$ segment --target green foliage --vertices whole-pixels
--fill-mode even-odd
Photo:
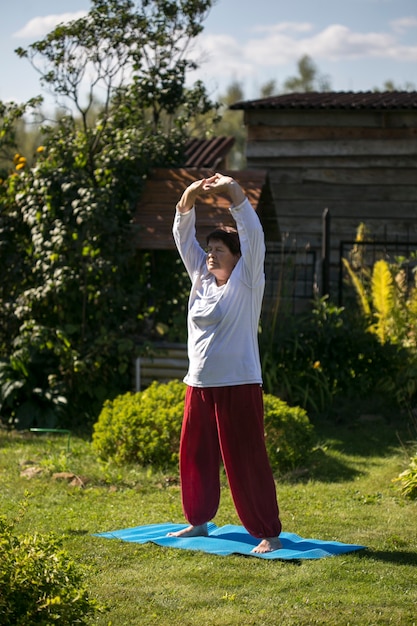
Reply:
[[[287,78],[283,86],[285,92],[306,92],[319,91],[323,92],[331,90],[330,80],[328,76],[319,74],[317,66],[309,55],[303,55],[298,62],[297,67],[299,75]]]
[[[7,425],[22,428],[29,428],[35,426],[52,428],[57,426],[60,418],[65,414],[67,400],[64,385],[59,379],[56,374],[59,365],[69,358],[68,351],[64,338],[60,337],[59,332],[50,332],[48,328],[25,328],[16,338],[13,344],[13,352],[8,361],[0,361],[0,414]]]
[[[80,568],[62,547],[62,541],[51,535],[37,533],[18,536],[14,531],[14,526],[3,515],[0,519],[0,623],[23,626],[59,624],[70,626],[90,623],[89,618],[100,610],[96,601],[91,599],[84,583],[84,576]]]
[[[41,74],[41,80],[73,114],[60,116],[56,123],[43,128],[43,145],[32,168],[28,168],[26,157],[0,186],[0,264],[4,269],[0,291],[0,349],[4,357],[0,420],[11,425],[49,422],[59,399],[61,425],[91,426],[106,398],[112,398],[130,388],[134,343],[175,322],[178,312],[182,312],[185,300],[181,286],[185,272],[177,265],[170,274],[170,284],[166,290],[167,277],[151,270],[150,252],[136,250],[133,218],[144,182],[152,167],[179,163],[189,122],[195,115],[208,113],[212,106],[201,83],[186,88],[187,72],[196,66],[185,56],[188,44],[200,31],[211,1],[188,0],[179,4],[168,0],[134,3],[129,0],[93,0],[90,12],[83,18],[55,28],[44,39],[16,52],[31,62]],[[21,403],[28,408],[23,421],[17,414]],[[35,411],[41,394],[42,407]],[[85,90],[87,74],[92,79]]]
[[[370,271],[364,265],[362,255],[354,255],[351,264],[343,258],[344,265],[357,294],[361,305],[359,310],[362,314],[362,323],[368,332],[376,337],[380,345],[386,347],[386,351],[392,358],[390,377],[383,377],[383,386],[385,391],[395,398],[400,407],[408,409],[413,408],[417,395],[417,336],[416,332],[417,322],[417,276],[412,268],[415,261],[415,254],[408,259],[400,258],[388,263],[385,259],[378,260]]]
[[[409,498],[413,499],[417,499],[417,454],[410,458],[409,465],[407,469],[402,472],[394,481],[400,484],[401,491],[403,495]]]
[[[10,162],[17,148],[17,136],[23,122],[25,114],[34,110],[41,103],[41,98],[33,98],[26,103],[22,104],[17,104],[12,102],[6,103],[0,101],[0,179],[7,177]]]
[[[362,282],[356,272],[354,271],[346,258],[342,257],[342,262],[348,274],[351,281],[354,286],[358,296],[358,300],[362,310],[364,316],[370,318],[371,316],[371,309],[370,305],[365,288]]]
[[[362,400],[377,396],[384,397],[387,407],[392,401],[392,389],[397,380],[396,375],[402,362],[402,352],[390,344],[381,345],[375,336],[368,332],[361,318],[356,317],[341,307],[337,307],[326,298],[314,300],[312,311],[291,320],[287,317],[279,319],[272,337],[268,328],[262,332],[260,344],[261,348],[264,383],[266,391],[282,398],[292,405],[298,405],[315,415],[331,415],[337,418],[343,417],[346,410],[350,410],[350,418]]]
[[[314,428],[308,418],[306,411],[299,407],[291,407],[281,399],[269,394],[264,394],[264,400],[266,445],[271,465],[274,471],[284,472],[294,470],[307,463],[314,444]]]
[[[381,343],[384,344],[389,336],[389,324],[392,317],[395,300],[394,288],[394,284],[388,263],[381,259],[374,264],[372,275],[372,298],[375,309],[375,315],[377,319],[376,329],[375,331]]]
[[[409,259],[401,258],[389,262],[384,259],[378,259],[370,270],[365,266],[363,258],[364,253],[360,254],[354,249],[351,254],[351,263],[346,258],[342,259],[350,281],[354,287],[360,304],[360,311],[368,324],[367,329],[376,335],[381,344],[388,342],[407,348],[411,347],[416,348],[417,344],[415,331],[417,315],[417,276],[414,271],[409,269],[415,263],[415,254],[411,255]],[[414,280],[410,282],[410,277],[414,273]]]
[[[187,335],[187,329],[186,320],[190,286],[189,277],[176,250],[147,251],[140,255],[138,266],[142,289],[144,293],[142,310],[139,317],[147,334],[144,338],[162,339],[171,342],[186,343]]]
[[[104,460],[112,460],[120,464],[135,462],[145,466],[150,465],[159,468],[171,467],[177,463],[185,394],[185,385],[179,381],[172,381],[166,384],[154,382],[148,389],[136,394],[125,394],[105,403],[94,429],[92,444],[94,451]],[[274,471],[284,472],[295,468],[306,461],[313,444],[313,429],[304,410],[297,407],[291,408],[284,402],[269,395],[265,395],[265,426],[267,446]]]
[[[120,464],[135,462],[145,466],[150,465],[160,468],[172,466],[177,463],[185,393],[185,385],[179,381],[172,381],[166,384],[154,382],[148,389],[135,394],[130,393],[119,396],[112,401],[106,401],[94,428],[92,444],[94,451],[104,460],[111,459]]]
[[[265,390],[294,405],[304,407],[310,416],[327,416],[337,420],[354,417],[361,413],[401,414],[403,410],[413,408],[417,397],[417,343],[416,339],[417,299],[416,274],[411,282],[415,256],[388,264],[386,260],[379,260],[371,270],[366,266],[364,244],[369,235],[365,226],[361,224],[349,260],[343,259],[344,268],[356,291],[359,308],[354,301],[345,307],[338,307],[327,298],[314,298],[312,309],[303,314],[292,316],[285,309],[286,284],[290,270],[284,248],[281,255],[280,278],[274,305],[269,317],[263,316],[260,338],[261,359]]]

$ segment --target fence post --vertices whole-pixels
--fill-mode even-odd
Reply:
[[[329,295],[330,285],[330,213],[328,208],[325,208],[322,215],[322,253],[321,257],[322,271],[322,295]]]

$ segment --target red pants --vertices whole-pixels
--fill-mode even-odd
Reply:
[[[187,387],[180,447],[180,470],[183,508],[186,519],[194,526],[203,524],[214,518],[220,502],[220,482],[219,471],[222,458],[234,503],[241,522],[251,535],[258,538],[275,537],[280,534],[281,528],[274,481],[265,446],[262,387],[258,384],[202,388]]]

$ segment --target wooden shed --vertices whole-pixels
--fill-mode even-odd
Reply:
[[[243,110],[247,133],[247,165],[250,170],[259,169],[267,172],[279,230],[290,246],[315,254],[316,262],[316,278],[323,289],[320,263],[323,255],[323,213],[327,208],[330,217],[328,290],[334,297],[340,290],[340,257],[355,238],[358,225],[364,222],[374,240],[385,244],[386,250],[395,243],[400,250],[412,247],[417,248],[417,92],[354,93],[350,92],[328,93],[295,93],[255,100],[239,102],[230,107],[235,110]]]

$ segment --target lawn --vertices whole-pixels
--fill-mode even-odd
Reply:
[[[26,491],[30,493],[27,511],[17,530],[21,532],[53,532],[64,537],[64,546],[76,561],[86,567],[86,583],[92,595],[109,609],[90,623],[99,625],[242,626],[327,624],[337,626],[386,624],[417,625],[417,502],[403,499],[392,480],[407,466],[407,457],[399,440],[406,441],[407,434],[398,435],[395,427],[379,421],[338,427],[326,425],[317,427],[318,447],[307,470],[276,480],[284,530],[308,537],[366,545],[366,550],[315,561],[285,562],[235,556],[223,557],[163,548],[149,544],[139,545],[94,537],[93,533],[138,525],[172,521],[183,522],[178,477],[174,471],[166,474],[136,467],[120,468],[99,463],[91,453],[88,441],[72,435],[68,452],[66,436],[0,433],[0,512],[11,517],[17,513]],[[223,481],[221,506],[215,524],[238,523],[227,486]],[[73,485],[70,476],[52,477],[63,472],[74,475]]]

